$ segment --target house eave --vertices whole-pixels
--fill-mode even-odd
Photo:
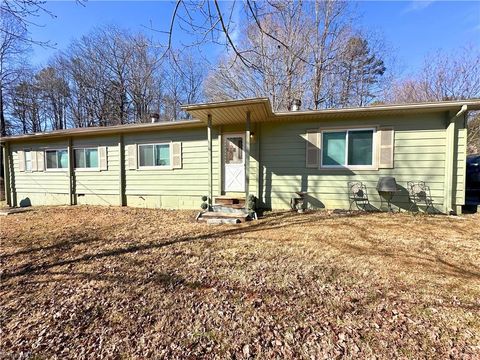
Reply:
[[[180,120],[182,121],[157,123],[120,125],[104,127],[98,127],[78,128],[30,134],[18,135],[0,138],[0,143],[10,142],[39,140],[50,139],[57,139],[69,137],[78,137],[99,136],[143,132],[186,128],[203,127],[205,126],[201,121],[197,120]]]

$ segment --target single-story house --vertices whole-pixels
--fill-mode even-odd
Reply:
[[[90,204],[185,209],[198,209],[205,195],[212,201],[222,195],[238,196],[255,195],[261,207],[272,209],[288,209],[293,194],[298,191],[307,193],[308,206],[312,208],[347,209],[349,205],[347,182],[354,180],[362,181],[367,187],[371,204],[379,208],[381,199],[375,188],[380,177],[393,176],[402,191],[408,181],[425,181],[430,188],[435,208],[445,213],[460,212],[465,200],[465,182],[467,138],[466,111],[480,109],[480,101],[451,101],[397,105],[381,105],[358,108],[273,112],[268,98],[255,98],[243,100],[187,105],[184,109],[192,116],[192,120],[102,127],[80,128],[25,135],[5,137],[0,140],[4,151],[5,188],[8,203],[13,206]],[[400,191],[392,200],[395,205],[407,209],[409,205],[408,193]]]

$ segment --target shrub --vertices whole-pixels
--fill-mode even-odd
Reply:
[[[251,211],[255,211],[256,209],[256,205],[257,199],[255,195],[251,194],[249,194],[247,198],[247,203],[246,205],[247,209]]]

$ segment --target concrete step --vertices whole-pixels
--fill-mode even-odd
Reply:
[[[245,209],[244,205],[240,205],[238,204],[236,205],[212,205],[212,211],[215,212],[231,213],[238,214],[246,214],[249,212]]]
[[[199,221],[203,221],[211,219],[231,219],[238,220],[238,222],[244,222],[248,219],[248,214],[237,213],[215,212],[205,212],[200,215],[198,219]]]
[[[239,224],[241,221],[238,219],[220,219],[214,218],[216,219],[206,219],[207,224],[209,225],[213,225],[230,224]]]

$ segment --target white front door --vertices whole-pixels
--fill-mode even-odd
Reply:
[[[245,192],[245,156],[244,150],[245,138],[245,134],[225,134],[224,139],[224,192]]]

